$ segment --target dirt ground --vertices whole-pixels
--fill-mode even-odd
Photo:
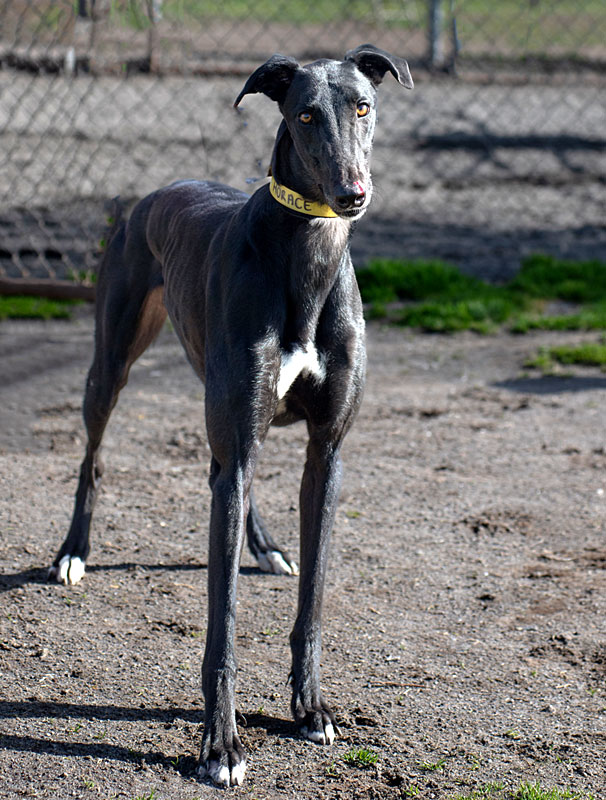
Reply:
[[[344,447],[345,481],[335,526],[324,616],[323,687],[342,728],[335,745],[324,748],[299,739],[289,719],[288,636],[296,605],[297,579],[261,574],[246,552],[239,582],[237,705],[247,721],[240,731],[249,756],[247,779],[235,798],[447,798],[496,781],[514,789],[524,780],[606,797],[606,597],[604,592],[606,485],[606,376],[580,371],[555,379],[524,373],[523,362],[541,343],[575,339],[575,335],[426,336],[372,323],[368,328],[369,381],[362,412]],[[84,582],[72,589],[46,583],[46,570],[68,526],[83,441],[79,404],[92,341],[92,313],[83,308],[75,321],[56,323],[3,322],[0,326],[0,505],[1,555],[0,796],[4,798],[151,798],[166,800],[219,797],[219,790],[194,779],[203,707],[200,672],[206,622],[206,558],[209,499],[202,391],[168,327],[135,367],[110,424],[106,440],[106,480],[96,511],[93,548]],[[257,499],[276,538],[296,553],[298,488],[305,442],[303,425],[272,431],[256,475]],[[360,747],[377,754],[376,764],[364,769],[343,758]]]

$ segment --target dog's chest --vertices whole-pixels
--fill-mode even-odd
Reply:
[[[314,344],[310,342],[303,346],[297,346],[290,352],[282,351],[277,387],[278,400],[282,400],[298,376],[303,375],[312,377],[320,383],[325,379],[325,365],[318,353]]]

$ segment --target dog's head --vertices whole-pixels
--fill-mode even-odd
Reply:
[[[372,191],[369,161],[376,119],[376,89],[389,71],[401,85],[412,90],[413,84],[407,62],[369,44],[348,51],[343,61],[320,60],[301,67],[295,59],[275,54],[251,75],[235,102],[236,108],[246,94],[263,93],[278,103],[284,119],[276,143],[272,160],[272,170],[279,181],[287,182],[293,170],[292,164],[281,164],[281,150],[288,140],[292,141],[298,159],[304,170],[296,169],[296,177],[301,185],[292,187],[311,198],[328,204],[339,216],[357,217],[368,207]]]

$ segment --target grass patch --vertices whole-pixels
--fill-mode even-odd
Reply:
[[[74,301],[56,301],[43,298],[26,296],[11,296],[9,297],[0,297],[0,320],[9,319],[40,319],[44,320],[55,319],[70,319]]]
[[[445,767],[446,763],[446,759],[442,757],[435,762],[423,761],[418,764],[419,768],[424,771],[443,771]]]
[[[495,286],[464,274],[454,266],[438,261],[402,261],[383,259],[375,260],[357,273],[362,299],[367,305],[367,318],[384,320],[430,332],[450,332],[470,330],[485,334],[506,323],[512,332],[523,333],[533,330],[587,330],[606,329],[606,263],[596,261],[576,262],[559,260],[549,256],[535,255],[525,259],[517,276],[505,285]],[[555,315],[545,314],[543,310],[549,300],[576,305],[570,313]]]
[[[536,356],[526,362],[524,366],[539,369],[544,372],[552,372],[557,365],[576,365],[598,367],[606,371],[606,342],[603,338],[601,342],[587,342],[576,345],[565,345],[540,348]]]
[[[590,45],[603,46],[603,34],[600,25],[595,24],[603,12],[603,0],[558,0],[557,13],[548,14],[542,2],[521,4],[519,0],[501,0],[496,4],[487,0],[467,0],[455,9],[460,40],[465,43],[464,52],[485,52],[489,41],[495,51],[521,56],[530,53],[574,53]],[[426,0],[383,0],[379,5],[360,0],[317,0],[313,3],[302,3],[298,0],[258,0],[252,5],[249,0],[224,0],[221,4],[211,0],[163,0],[163,17],[170,22],[184,24],[203,24],[212,19],[266,23],[274,20],[294,25],[343,24],[351,20],[379,27],[397,27],[427,31],[428,13]],[[113,23],[143,30],[149,25],[143,4],[139,5],[128,0],[111,0],[110,10]],[[60,25],[55,13],[46,24]],[[444,21],[446,26],[450,24],[449,14]]]
[[[448,800],[597,800],[593,794],[575,792],[569,789],[551,788],[546,789],[541,787],[539,783],[532,784],[524,782],[520,784],[518,788],[513,790],[506,790],[501,783],[489,783],[467,794],[450,795]]]
[[[420,328],[426,332],[441,333],[447,333],[465,330],[470,330],[480,333],[489,333],[509,318],[513,312],[513,307],[509,299],[498,297],[476,297],[454,302],[441,302],[437,301],[419,304],[410,308],[404,309],[394,321],[398,324],[408,327]]]
[[[425,0],[410,0],[404,10],[401,0],[384,0],[378,15],[365,0],[317,0],[313,3],[304,4],[297,0],[282,0],[277,4],[272,0],[257,0],[254,5],[248,0],[224,0],[220,4],[212,0],[163,0],[163,16],[173,22],[183,23],[192,22],[199,23],[211,19],[221,19],[257,22],[278,21],[293,25],[341,23],[351,20],[379,23],[387,19],[390,24],[408,28],[426,28],[427,13]],[[130,9],[131,4],[120,0],[112,0],[112,11],[116,19],[124,25],[139,26],[141,22]]]
[[[351,766],[364,769],[370,767],[376,763],[378,759],[378,755],[374,752],[366,748],[355,748],[344,754],[343,759],[345,762]]]
[[[535,313],[519,313],[510,327],[511,332],[524,334],[532,330],[570,331],[575,330],[601,330],[606,329],[606,302],[602,302],[583,307],[577,311],[568,314],[554,315],[543,315]]]
[[[522,269],[509,284],[510,289],[524,294],[530,297],[558,299],[576,303],[584,303],[602,301],[606,298],[606,263],[597,261],[579,262],[560,260],[544,255],[534,255],[523,262]]]

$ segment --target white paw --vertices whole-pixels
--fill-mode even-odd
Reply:
[[[79,558],[66,555],[60,561],[58,567],[51,569],[51,574],[55,577],[57,581],[66,585],[74,585],[82,579],[85,573],[85,562]]]
[[[203,778],[208,777],[217,785],[222,787],[237,786],[242,785],[246,768],[246,762],[242,761],[235,765],[230,772],[229,768],[216,761],[211,761],[207,767],[200,765],[197,770],[198,777]]]
[[[276,574],[293,575],[299,575],[299,570],[298,565],[294,562],[288,563],[279,551],[268,551],[268,552],[258,554],[258,560],[259,568],[264,572]]]
[[[246,761],[242,761],[234,767],[231,772],[231,784],[238,786],[242,785],[246,769]]]
[[[306,738],[315,743],[324,745],[325,744],[332,745],[335,739],[335,732],[332,724],[329,721],[324,727],[324,731],[322,732],[314,730],[310,731],[306,726],[301,728],[301,734]]]

